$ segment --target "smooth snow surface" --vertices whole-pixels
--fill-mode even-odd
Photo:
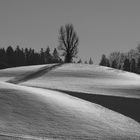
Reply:
[[[40,138],[41,137],[49,138],[72,139],[130,139],[128,138],[135,139],[140,139],[140,125],[133,120],[115,112],[114,112],[96,104],[91,103],[62,93],[43,89],[14,85],[0,82],[0,132],[11,134],[29,135]]]
[[[83,92],[89,93],[104,94],[110,94],[116,96],[116,92],[120,96],[127,96],[135,98],[139,98],[138,86],[140,85],[140,78],[138,75],[116,70],[110,68],[95,66],[76,64],[66,64],[59,67],[52,69],[48,69],[48,67],[52,67],[52,65],[45,66],[45,65],[25,67],[25,69],[21,68],[23,67],[1,70],[0,74],[0,139],[12,140],[15,139],[33,139],[40,140],[46,139],[85,140],[126,140],[140,140],[140,124],[132,119],[94,103],[89,102],[57,91],[47,90],[47,88]],[[3,81],[4,78],[11,82],[9,83]],[[126,90],[135,91],[129,93],[125,92]],[[20,85],[14,84],[13,85],[12,81],[17,83]],[[115,89],[117,91],[114,93]]]
[[[11,79],[19,76],[23,76],[23,75],[31,73],[36,71],[45,66],[47,65],[34,65],[32,66],[23,66],[19,67],[9,68],[1,70],[0,71],[0,81],[7,81]]]
[[[99,66],[94,65],[74,64],[66,64],[53,70],[35,79],[31,79],[26,82],[21,83],[22,85],[33,86],[38,87],[55,89],[71,91],[94,94],[99,94],[108,95],[119,96],[136,98],[140,98],[140,76],[136,74],[122,71],[121,70],[117,70],[110,68]]]

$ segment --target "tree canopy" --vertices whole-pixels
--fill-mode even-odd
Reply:
[[[72,59],[77,56],[78,50],[79,38],[72,24],[66,24],[65,26],[61,26],[59,31],[59,35],[58,40],[59,38],[59,44],[58,49],[62,51],[62,56],[64,56],[64,62],[66,63],[70,63],[74,60]]]

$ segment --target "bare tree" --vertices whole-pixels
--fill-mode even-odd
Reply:
[[[62,51],[63,52],[62,55],[63,55],[65,59],[64,58],[65,63],[70,63],[74,60],[72,59],[77,56],[78,51],[78,47],[77,47],[79,43],[79,37],[77,35],[76,30],[75,32],[74,28],[72,24],[66,24],[65,26],[61,26],[59,32],[59,44],[58,49]]]

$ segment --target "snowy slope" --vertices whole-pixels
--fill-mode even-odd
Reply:
[[[50,90],[47,90],[47,88],[64,90],[70,91],[74,91],[83,93],[100,94],[116,96],[130,97],[139,99],[140,76],[138,75],[109,68],[92,65],[74,64],[65,64],[58,67],[54,67],[54,65],[45,65],[22,67],[0,70],[0,93],[0,139],[4,139],[8,140],[15,139],[50,139],[54,138],[61,139],[70,139],[74,140],[77,139],[81,140],[82,139],[86,140],[87,139],[91,140],[98,139],[102,140],[107,139],[129,139],[140,140],[140,124],[132,119],[118,113],[110,110],[102,106],[63,93]],[[12,82],[8,84],[6,81]]]
[[[66,64],[59,67],[35,79],[30,79],[24,83],[24,80],[21,84],[23,85],[39,87],[55,89],[71,91],[86,93],[97,94],[109,95],[118,96],[129,97],[136,98],[140,98],[140,76],[136,74],[122,71],[121,70],[117,70],[110,68],[93,65],[75,64]]]
[[[0,81],[7,81],[13,78],[24,75],[24,74],[28,74],[36,71],[40,69],[45,66],[47,65],[35,65],[31,66],[25,66],[10,68],[0,70]]]
[[[91,103],[62,93],[48,90],[44,89],[36,88],[21,86],[16,85],[2,82],[0,82],[0,138],[1,134],[16,137],[24,137],[37,139],[44,138],[50,138],[71,139],[75,140],[76,139],[101,139],[99,140],[108,139],[106,140],[113,139],[136,139],[136,140],[140,138],[140,127],[139,123],[135,122],[135,121],[120,114],[112,111],[96,104]]]

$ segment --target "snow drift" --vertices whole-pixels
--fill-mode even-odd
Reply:
[[[15,139],[74,139],[72,140],[79,139],[101,139],[99,140],[108,139],[129,139],[140,140],[140,124],[132,119],[116,112],[94,103],[89,102],[85,100],[71,96],[61,92],[49,90],[46,88],[71,91],[84,93],[89,94],[109,95],[135,98],[139,99],[139,94],[140,78],[138,75],[109,68],[92,65],[74,64],[66,64],[59,67],[54,67],[54,65],[45,65],[25,67],[14,68],[2,70],[0,72],[0,80],[4,82],[0,82],[0,138]],[[11,82],[19,84],[19,85],[12,84]],[[10,81],[11,83],[7,83],[6,81]],[[126,92],[128,91],[134,91],[132,92]]]
[[[0,82],[0,133],[4,133],[10,134],[19,135],[24,137],[24,135],[32,136],[38,138],[49,138],[72,139],[130,139],[140,139],[140,125],[135,121],[120,114],[107,109],[99,105],[88,102],[62,93],[43,89],[14,85]]]

